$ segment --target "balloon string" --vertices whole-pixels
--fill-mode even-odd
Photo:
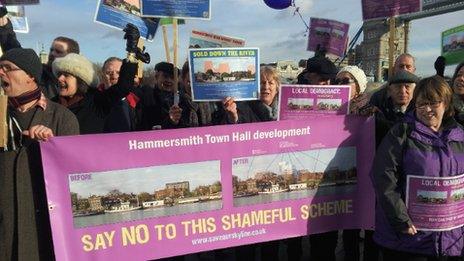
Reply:
[[[309,28],[310,29],[308,25],[304,19],[303,18],[300,12],[299,11],[299,6],[298,8],[295,4],[295,0],[292,0],[292,7],[296,8],[295,9],[295,10],[293,14],[293,15],[298,14],[298,15],[304,24],[306,28],[305,32],[309,32]]]

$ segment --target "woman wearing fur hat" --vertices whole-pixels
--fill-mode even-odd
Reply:
[[[339,71],[337,75],[335,80],[335,84],[340,85],[351,85],[350,98],[350,114],[364,115],[365,109],[369,101],[369,97],[364,94],[367,84],[367,78],[363,70],[356,66],[346,66]]]
[[[54,75],[57,77],[59,86],[59,95],[56,101],[72,111],[76,116],[79,122],[81,134],[85,134],[102,133],[105,119],[111,108],[117,101],[128,95],[130,88],[119,88],[116,86],[133,86],[134,77],[137,70],[137,63],[124,62],[121,68],[120,76],[117,84],[103,91],[99,91],[96,87],[98,84],[98,77],[93,65],[89,60],[82,55],[71,53],[62,58],[58,58],[54,61],[52,66]]]

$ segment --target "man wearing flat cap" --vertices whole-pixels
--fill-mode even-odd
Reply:
[[[1,86],[8,97],[7,119],[8,127],[8,142],[6,148],[1,148],[0,157],[0,260],[54,260],[51,235],[39,145],[39,141],[46,141],[53,136],[70,135],[78,134],[78,124],[74,115],[63,107],[45,98],[37,83],[41,78],[42,66],[37,55],[32,49],[15,48],[7,51],[0,59],[0,72]]]
[[[388,97],[382,103],[377,106],[378,110],[375,115],[376,119],[376,144],[379,145],[383,138],[394,124],[402,120],[405,114],[413,109],[413,104],[410,103],[413,97],[414,90],[415,86],[419,79],[415,74],[405,70],[400,70],[394,74],[389,81],[387,87]]]

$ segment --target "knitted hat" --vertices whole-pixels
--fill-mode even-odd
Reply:
[[[13,63],[28,74],[35,78],[35,82],[40,82],[42,74],[42,65],[39,58],[33,49],[13,48],[4,53],[0,58],[0,61],[8,61]]]
[[[367,84],[367,78],[363,70],[356,66],[348,66],[344,67],[338,72],[337,77],[340,73],[345,72],[347,72],[351,74],[354,77],[358,84],[360,89],[361,94],[362,93],[365,91]]]
[[[98,76],[94,69],[93,64],[88,59],[81,55],[73,53],[70,53],[65,56],[60,58],[56,58],[52,65],[53,72],[56,77],[61,72],[65,72],[79,78],[89,86],[96,87],[99,81]]]
[[[392,76],[388,83],[390,84],[388,85],[399,83],[415,83],[419,82],[420,79],[414,74],[405,70],[400,70]]]

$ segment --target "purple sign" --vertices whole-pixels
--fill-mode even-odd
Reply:
[[[432,231],[446,231],[463,226],[464,222],[464,174],[452,177],[429,177],[408,175],[407,184],[406,205],[408,209],[408,213],[414,224],[417,230]]]
[[[282,85],[280,90],[279,109],[279,120],[296,119],[304,119],[314,115],[327,114],[349,114],[349,108],[350,86],[341,86],[299,85]]]
[[[56,260],[149,260],[247,244],[336,230],[373,227],[374,194],[368,175],[373,158],[374,146],[373,120],[368,118],[332,115],[313,121],[290,121],[143,132],[58,137],[41,144],[43,164]]]
[[[378,18],[385,18],[399,15],[409,13],[419,12],[421,9],[421,0],[362,0],[362,4],[363,20],[366,20]]]
[[[323,48],[329,53],[340,57],[344,55],[347,46],[348,36],[349,24],[344,23],[333,20],[316,18],[310,18],[310,30],[307,49],[309,51],[316,51],[318,47]]]

